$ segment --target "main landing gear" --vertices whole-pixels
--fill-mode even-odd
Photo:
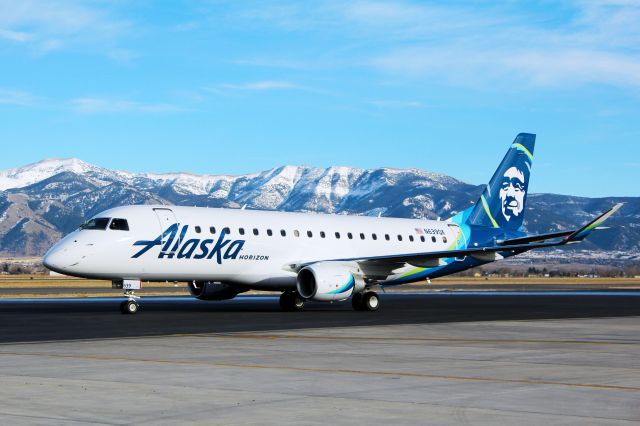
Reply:
[[[380,305],[380,299],[378,294],[374,291],[369,290],[362,293],[354,293],[352,297],[352,305],[354,310],[359,311],[375,311],[379,309]],[[280,297],[280,305],[283,311],[303,311],[305,304],[305,299],[300,296],[300,294],[295,291],[284,291]]]
[[[352,297],[352,305],[354,310],[359,311],[375,311],[379,309],[380,303],[380,299],[377,293],[373,291],[366,291],[362,293],[354,293]]]
[[[299,293],[295,291],[284,291],[280,297],[280,305],[283,311],[302,311],[305,305],[305,299],[301,297]]]

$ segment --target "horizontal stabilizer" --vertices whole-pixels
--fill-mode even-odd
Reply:
[[[581,228],[577,230],[571,234],[566,238],[565,243],[573,243],[581,241],[600,226],[600,225],[616,212],[616,211],[622,207],[623,203],[618,203],[610,209],[592,221]]]

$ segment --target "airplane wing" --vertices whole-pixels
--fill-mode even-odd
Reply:
[[[482,260],[500,260],[501,253],[518,254],[529,250],[578,243],[596,229],[622,206],[620,202],[601,215],[577,230],[531,236],[502,241],[498,245],[486,247],[474,247],[464,249],[414,253],[395,254],[379,256],[333,259],[327,259],[321,261],[350,262],[356,262],[365,270],[372,268],[383,270],[389,270],[397,268],[404,264],[408,264],[418,267],[431,267],[438,266],[440,259],[457,257],[472,256]],[[316,261],[289,265],[291,269],[298,270],[310,264],[320,261]],[[545,240],[563,238],[555,241],[547,241]]]

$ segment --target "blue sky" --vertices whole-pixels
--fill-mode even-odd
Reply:
[[[446,173],[471,183],[486,183],[515,135],[521,131],[538,133],[531,191],[593,196],[640,195],[640,7],[633,1],[492,2],[264,1],[14,1],[0,0],[0,170],[52,157],[76,157],[105,167],[138,171],[241,174],[289,164],[416,168]]]

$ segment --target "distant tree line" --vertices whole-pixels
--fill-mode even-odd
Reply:
[[[583,277],[587,276],[608,277],[612,278],[619,277],[624,278],[640,276],[640,263],[632,263],[624,266],[618,267],[603,265],[583,265],[579,264],[571,265],[560,265],[530,266],[522,265],[506,266],[497,264],[481,266],[455,274],[455,276],[468,277],[481,276],[485,277],[490,276],[521,277]]]

